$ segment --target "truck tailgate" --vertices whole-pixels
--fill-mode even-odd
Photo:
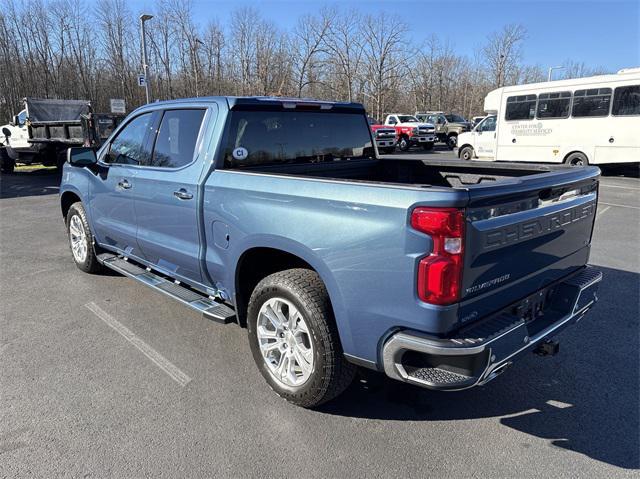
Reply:
[[[459,315],[460,322],[468,322],[502,308],[542,288],[585,265],[588,259],[597,202],[599,170],[596,166],[554,171],[469,187],[469,202],[466,212],[467,217],[465,238],[464,267]]]

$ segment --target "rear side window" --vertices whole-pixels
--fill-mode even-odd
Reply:
[[[150,166],[170,168],[179,168],[192,162],[197,141],[205,110],[186,109],[184,110],[168,110],[164,112],[159,128]]]
[[[522,95],[518,96],[512,96],[507,98],[505,118],[507,121],[512,120],[529,120],[534,119],[536,107],[536,95]]]
[[[227,129],[225,144],[225,166],[232,168],[239,168],[258,165],[262,166],[286,163],[315,163],[366,158],[372,158],[375,154],[366,118],[361,114],[355,113],[279,110],[274,111],[236,110],[231,113]]]
[[[569,116],[571,96],[571,92],[558,92],[556,93],[544,93],[539,95],[538,99],[537,114],[538,119],[567,118]]]
[[[572,117],[599,117],[608,116],[610,107],[612,92],[612,88],[596,88],[594,89],[578,90],[574,92],[574,96],[572,112]]]
[[[150,152],[146,146],[145,140],[152,127],[152,113],[147,113],[139,116],[130,121],[118,134],[111,143],[108,154],[104,157],[104,162],[114,164],[122,164],[139,165],[148,163],[150,156]]]
[[[617,116],[632,115],[640,115],[640,85],[635,85],[633,86],[619,87],[615,89],[613,105],[612,110],[612,114]]]

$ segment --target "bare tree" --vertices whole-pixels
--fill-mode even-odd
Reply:
[[[327,53],[325,42],[329,34],[331,26],[335,18],[336,14],[335,10],[324,8],[317,16],[311,15],[306,15],[300,18],[293,32],[293,51],[297,89],[296,95],[300,97],[306,87],[312,85],[318,81],[319,76],[315,70],[321,65],[320,55]]]
[[[484,46],[483,51],[491,77],[494,78],[494,83],[495,87],[499,87],[504,86],[507,78],[513,78],[515,69],[521,59],[521,45],[526,37],[526,30],[522,25],[516,24],[509,24],[504,26],[501,31],[492,33],[488,36],[486,45]]]

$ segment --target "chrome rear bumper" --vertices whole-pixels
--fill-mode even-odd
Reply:
[[[603,274],[594,268],[587,267],[572,276],[538,292],[531,297],[546,297],[545,308],[533,319],[526,320],[513,314],[513,306],[468,328],[462,330],[455,336],[444,339],[413,331],[400,331],[392,335],[385,343],[382,350],[382,360],[385,373],[392,378],[436,390],[460,390],[487,383],[499,375],[521,354],[534,348],[539,344],[558,333],[568,325],[578,322],[597,301],[597,289]]]

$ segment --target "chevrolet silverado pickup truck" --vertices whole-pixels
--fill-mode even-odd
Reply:
[[[367,117],[368,122],[374,138],[377,148],[380,153],[389,154],[393,153],[396,150],[397,136],[395,128],[381,124],[381,123],[371,117]]]
[[[94,274],[107,267],[181,303],[215,322],[235,322],[247,329],[249,345],[257,367],[273,390],[296,405],[312,408],[337,396],[350,384],[358,366],[380,371],[392,378],[434,390],[460,390],[492,381],[527,350],[550,355],[558,350],[554,338],[563,328],[579,321],[596,302],[601,273],[587,265],[597,203],[599,171],[596,167],[571,168],[561,165],[462,162],[457,160],[435,162],[378,157],[364,108],[359,104],[262,97],[214,97],[153,103],[131,113],[100,149],[70,148],[63,170],[60,203],[67,230],[72,259],[80,270]]]
[[[397,136],[397,142],[398,146],[401,151],[407,151],[412,146],[421,146],[426,150],[431,150],[436,140],[435,131],[435,127],[432,123],[421,122],[415,117],[411,115],[395,114],[391,114],[386,117],[384,124],[386,126],[395,128]]]

